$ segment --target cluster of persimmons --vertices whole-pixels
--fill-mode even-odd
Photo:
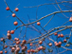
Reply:
[[[17,54],[20,50],[25,51],[27,50],[27,53],[33,52],[32,53],[35,53],[41,50],[45,50],[45,47],[41,46],[38,47],[38,48],[35,49],[29,49],[29,50],[27,50],[27,46],[24,46],[27,42],[26,40],[22,40],[22,41],[19,40],[19,38],[14,38],[15,44],[17,45],[15,47],[10,47],[11,48],[11,52],[15,52]],[[9,30],[7,31],[7,39],[9,39],[9,40],[13,37],[11,37],[11,34],[14,34],[15,31],[14,30],[12,30],[11,31]],[[54,42],[55,46],[60,47],[61,45],[63,43],[60,41],[59,42]],[[54,33],[55,36],[58,36],[59,39],[60,37],[64,37],[64,35],[63,34]],[[14,23],[15,26],[18,25],[18,22],[16,20]],[[41,41],[41,40],[38,43],[41,45],[43,43],[44,40]],[[9,7],[6,7],[6,9],[7,11],[11,9]],[[20,10],[18,8],[15,8],[15,10],[16,12]],[[16,15],[15,13],[12,14],[12,17],[15,17]],[[72,17],[70,17],[69,21],[72,22]],[[67,40],[66,39],[63,40],[63,42],[65,42],[66,44]],[[38,27],[40,25],[40,22],[37,22]],[[4,38],[1,38],[2,43],[4,41]],[[52,43],[50,43],[48,44],[51,47],[52,46]],[[10,46],[5,45],[4,48],[6,48]],[[33,46],[33,43],[30,43],[30,46]],[[0,54],[3,54],[3,51],[0,51]],[[7,51],[4,52],[7,53]],[[20,47],[19,47],[20,44]],[[22,47],[20,48],[20,47]]]

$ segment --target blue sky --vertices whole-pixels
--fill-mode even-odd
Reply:
[[[28,22],[30,17],[30,22],[33,22],[36,21],[36,9],[37,11],[37,17],[39,19],[42,17],[55,11],[60,11],[60,10],[56,4],[54,5],[48,5],[40,6],[38,9],[38,11],[37,8],[38,7],[32,8],[23,8],[26,7],[31,6],[35,6],[47,3],[55,3],[55,0],[6,0],[6,1],[8,4],[11,10],[15,12],[15,13],[25,24],[30,23]],[[2,0],[0,2],[0,37],[6,37],[2,35],[4,34],[5,35],[6,35],[8,30],[13,30],[18,26],[23,24],[17,19],[15,18],[17,17],[12,17],[12,13],[10,11],[6,11],[6,7],[7,7],[4,1]],[[69,21],[69,19],[71,16],[72,12],[67,12],[69,13],[65,13],[64,12],[65,16],[61,13],[55,15],[48,25],[44,28],[47,32],[49,29],[63,25],[65,22]],[[25,37],[26,40],[31,38],[31,39],[34,38],[39,37],[40,34],[37,32],[29,28],[28,28],[26,33],[28,33],[26,35],[27,39]],[[63,10],[72,10],[72,4],[66,3],[62,3],[64,4],[60,4],[60,8]],[[47,17],[44,19],[40,21],[41,23],[42,28],[50,19],[53,15],[52,15],[48,17]],[[19,37],[19,35],[21,28],[19,28],[19,30],[18,28],[12,36],[12,39],[16,38],[14,37]],[[27,27],[23,27],[22,32],[20,36],[20,37],[24,35],[25,33],[25,28]],[[69,34],[70,31],[71,30],[67,30],[62,32],[65,34],[67,33]],[[18,10],[20,11],[16,12],[14,10],[16,6],[20,9]],[[16,26],[13,25],[13,22],[16,21],[18,22],[18,25]],[[41,27],[37,26],[36,23],[34,24],[40,31]],[[71,25],[71,22],[66,23],[68,24],[64,24],[67,25]],[[45,31],[42,30],[41,32],[43,33]],[[56,2],[62,2],[60,0]],[[16,5],[21,4],[18,6]],[[69,53],[69,51],[66,52]],[[65,0],[68,1],[70,0]],[[65,5],[67,6],[62,6]],[[66,32],[68,31],[69,31],[69,32]],[[35,20],[32,20],[33,19]]]

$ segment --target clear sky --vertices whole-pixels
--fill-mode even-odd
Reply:
[[[18,18],[20,19],[26,24],[32,22],[36,21],[36,16],[37,18],[37,20],[44,16],[54,12],[56,11],[60,11],[59,6],[58,8],[57,4],[51,5],[46,5],[38,7],[38,10],[37,7],[31,8],[25,8],[23,7],[36,6],[47,3],[56,3],[55,0],[6,0],[6,1],[8,4],[11,10],[15,12],[16,16],[20,17]],[[7,31],[9,30],[13,30],[20,25],[22,25],[22,24],[16,17],[12,17],[12,13],[10,11],[6,11],[6,7],[7,7],[4,1],[5,0],[0,0],[0,37],[6,37],[3,35],[7,35]],[[69,21],[69,19],[71,16],[72,12],[69,12],[65,13],[62,14],[62,13],[57,14],[53,17],[53,15],[50,16],[45,18],[44,19],[40,21],[42,28],[52,17],[54,18],[49,22],[49,24],[44,28],[47,32],[49,29],[53,29],[52,28],[60,26],[64,24],[65,22],[68,22],[66,24],[64,25],[71,25],[72,23],[67,21]],[[27,27],[26,38],[25,37],[26,40],[30,39],[35,38],[40,36],[40,34],[32,28],[32,25],[30,25],[28,29]],[[25,32],[26,27],[24,27],[22,28],[23,27],[20,28],[16,30],[14,34],[12,35],[12,39],[16,38],[14,37],[19,37],[20,38],[26,33]],[[72,10],[72,3],[62,3],[64,4],[59,4],[59,5],[62,11],[63,10]],[[43,29],[35,23],[33,25],[39,29],[37,30],[39,30]],[[70,31],[70,30],[66,30],[66,31],[61,32],[61,33],[68,34],[70,33]],[[16,21],[18,22],[18,25],[16,26],[14,26],[13,22]],[[16,12],[14,10],[16,7],[20,9],[18,10],[20,11]],[[69,54],[68,53],[71,54],[72,52],[70,51],[66,51],[68,52],[65,54]],[[20,37],[19,36],[20,32],[21,28],[22,29],[22,33],[21,33]],[[60,2],[65,0],[57,0],[57,2]],[[40,31],[43,33],[44,31],[45,30]],[[54,37],[54,40],[56,40],[56,37]],[[64,1],[68,1],[70,0],[66,0]],[[30,22],[29,21],[30,18]],[[67,31],[68,31],[69,31],[68,33]]]

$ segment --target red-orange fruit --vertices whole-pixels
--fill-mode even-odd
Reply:
[[[27,47],[25,46],[23,46],[22,49],[24,51],[26,51]]]
[[[21,50],[20,49],[18,46],[16,49],[16,53],[19,54],[17,53]]]
[[[57,43],[60,45],[63,43],[61,42]]]
[[[7,51],[4,52],[7,53]]]
[[[34,45],[32,44],[34,43],[30,43],[30,46]]]
[[[42,50],[43,48],[43,46],[38,47]]]
[[[55,46],[56,46],[60,45],[56,42],[54,42]]]
[[[16,20],[14,23],[15,26],[19,24],[18,23]]]
[[[42,44],[42,41],[39,41],[39,44]]]
[[[17,41],[16,43],[17,45],[20,44],[20,41]]]
[[[61,37],[61,34],[58,34],[58,38]]]
[[[26,50],[27,48],[27,46],[23,46],[25,47]]]
[[[31,49],[31,52],[34,53],[35,52],[34,49]]]
[[[64,42],[67,42],[66,38],[65,40],[64,38]]]
[[[37,22],[37,25],[40,25],[40,22]]]
[[[18,11],[20,9],[16,8],[15,7],[15,11]]]
[[[28,53],[30,53],[30,50],[27,50]]]
[[[11,50],[13,53],[15,51],[15,47],[12,47]]]
[[[10,30],[8,30],[7,33],[10,33]]]
[[[57,33],[54,33],[54,35],[57,35]]]
[[[11,34],[9,33],[6,34],[8,35],[6,36],[11,37]]]
[[[61,37],[64,37],[63,33],[62,35],[61,33]]]
[[[56,43],[55,46],[59,46],[59,43]]]
[[[22,51],[26,49],[25,48],[23,45],[22,50]]]
[[[4,47],[7,48],[9,46],[5,45]]]
[[[26,42],[26,40],[24,40],[21,42],[25,44]]]
[[[0,51],[0,54],[3,54],[3,51]]]
[[[7,12],[9,10],[11,9],[8,7],[6,7]]]
[[[52,43],[47,44],[50,46],[52,46]]]
[[[19,38],[14,38],[15,41],[19,41]]]
[[[14,34],[14,30],[11,30],[11,34]]]
[[[5,40],[3,39],[5,38],[1,38],[1,41]]]
[[[42,50],[39,48],[41,47],[36,48],[38,49],[38,51]]]
[[[20,48],[18,47],[15,49],[18,51],[20,51]]]
[[[12,17],[15,17],[17,15],[14,13],[13,12]]]
[[[69,21],[72,22],[72,17],[70,17]]]
[[[55,45],[57,42],[54,42]]]
[[[23,46],[22,48],[24,52],[25,51],[27,50],[27,46]]]

